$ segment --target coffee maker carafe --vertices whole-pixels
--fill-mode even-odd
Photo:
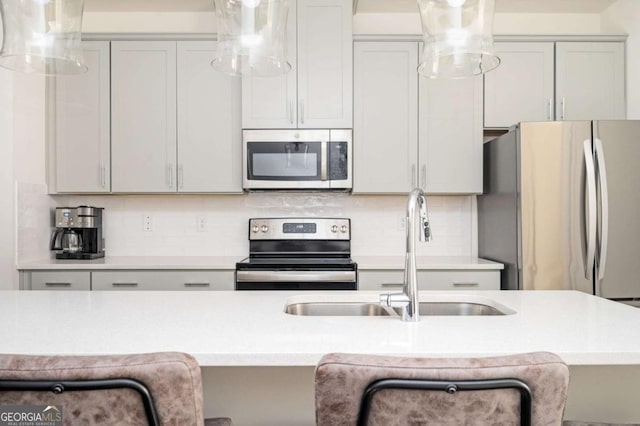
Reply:
[[[84,206],[78,207],[62,207],[56,208],[55,219],[55,224],[56,228],[53,232],[51,240],[50,249],[56,252],[56,259],[94,259],[104,257],[105,253],[104,248],[104,241],[102,225],[102,218],[103,208]]]

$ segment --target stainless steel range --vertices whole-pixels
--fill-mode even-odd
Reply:
[[[250,253],[249,257],[236,264],[236,290],[357,290],[357,264],[351,260],[350,253],[351,228],[349,219],[333,218],[263,218],[249,220],[249,231]]]

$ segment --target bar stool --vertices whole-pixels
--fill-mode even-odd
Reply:
[[[188,354],[174,352],[142,354],[109,356],[48,356],[0,355],[0,406],[38,405],[61,413],[62,420],[65,425],[191,425],[224,426],[232,425],[228,418],[203,419],[203,398],[201,373],[197,361]]]
[[[569,370],[565,363],[555,354],[541,352],[488,358],[417,358],[348,354],[327,354],[320,360],[315,372],[316,425],[321,426],[354,425],[362,426],[423,425],[510,425],[561,426],[569,379]]]

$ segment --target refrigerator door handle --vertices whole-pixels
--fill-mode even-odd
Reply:
[[[584,140],[583,147],[586,173],[585,228],[587,240],[585,266],[585,277],[588,281],[593,279],[593,270],[595,262],[596,237],[597,221],[596,186],[595,168],[591,145],[591,140]]]
[[[601,139],[595,138],[595,152],[596,168],[599,181],[600,195],[600,224],[597,271],[598,271],[598,281],[604,278],[607,256],[608,235],[609,233],[608,227],[609,223],[608,212],[609,214],[608,188],[606,168],[605,163],[604,150]]]

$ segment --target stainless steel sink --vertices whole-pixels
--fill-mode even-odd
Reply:
[[[310,303],[295,303],[287,304],[285,308],[285,313],[293,315],[310,316],[389,316],[393,314],[378,304],[372,303],[336,302],[314,302]],[[514,312],[503,311],[495,307],[480,303],[458,302],[421,302],[419,305],[419,311],[420,315],[431,316],[489,316],[506,315]]]

